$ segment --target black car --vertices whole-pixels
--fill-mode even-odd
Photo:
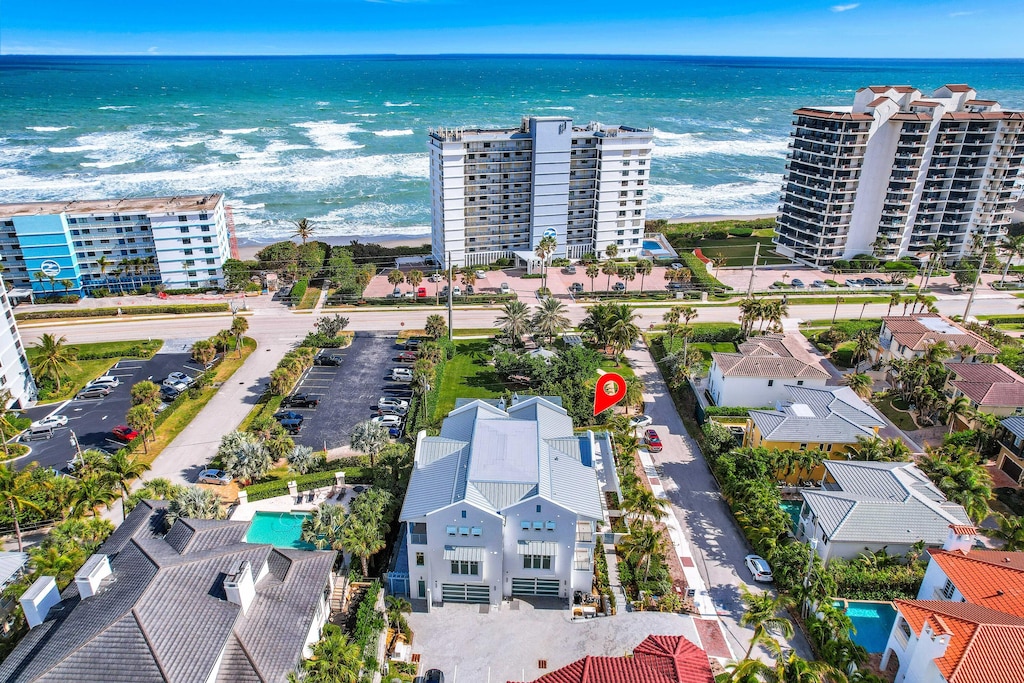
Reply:
[[[569,291],[575,293],[581,293],[584,291],[584,287],[582,283],[572,283],[569,288]]]
[[[301,422],[304,418],[303,415],[293,411],[279,411],[273,415],[274,419],[279,421],[288,420],[297,420]]]
[[[445,677],[442,671],[437,669],[429,669],[426,673],[423,679],[424,683],[444,683]]]
[[[182,393],[170,386],[161,386],[160,390],[161,398],[165,401],[169,402],[174,400]]]
[[[294,435],[298,434],[300,432],[303,419],[285,419],[278,422],[289,434]]]
[[[297,393],[292,395],[285,397],[280,404],[283,407],[296,407],[315,408],[319,403],[319,398],[307,393]]]
[[[423,340],[419,338],[410,338],[405,341],[405,349],[415,350],[419,347]]]

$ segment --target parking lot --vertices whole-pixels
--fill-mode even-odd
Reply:
[[[111,429],[124,424],[125,416],[130,407],[130,390],[135,383],[149,379],[159,384],[170,372],[181,371],[193,376],[199,374],[200,368],[194,364],[188,353],[158,353],[150,360],[127,359],[114,364],[106,374],[116,376],[120,382],[106,397],[93,399],[73,399],[62,404],[51,404],[28,409],[25,413],[33,422],[54,413],[69,417],[68,425],[55,430],[51,439],[24,442],[33,450],[14,462],[16,467],[23,467],[33,462],[60,470],[65,467],[76,451],[71,439],[72,433],[77,437],[81,449],[100,448],[113,452],[124,444],[112,438]]]
[[[340,366],[313,366],[297,386],[293,393],[309,393],[321,399],[317,408],[286,408],[304,415],[304,420],[299,434],[293,437],[295,442],[317,449],[334,449],[348,446],[350,433],[356,424],[375,416],[378,398],[387,395],[408,395],[408,385],[391,382],[387,377],[392,367],[399,365],[394,359],[399,350],[395,343],[396,335],[370,332],[356,332],[350,346],[339,350],[325,349],[321,355],[341,355],[343,359]]]

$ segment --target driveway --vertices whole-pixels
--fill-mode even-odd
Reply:
[[[117,451],[124,444],[112,438],[111,429],[125,423],[125,415],[130,407],[130,390],[135,383],[148,379],[159,384],[170,372],[181,371],[191,375],[197,375],[198,367],[194,366],[189,353],[158,353],[149,360],[127,359],[114,364],[106,374],[116,376],[121,383],[105,397],[96,399],[75,399],[59,404],[37,406],[26,411],[26,415],[34,421],[51,414],[62,414],[69,418],[68,427],[57,429],[51,439],[28,442],[32,452],[15,461],[15,467],[23,467],[32,462],[38,462],[40,466],[63,469],[76,452],[70,437],[72,430],[82,449],[101,448],[110,451]]]
[[[676,517],[680,522],[693,552],[693,559],[716,606],[731,648],[736,653],[746,652],[753,631],[739,626],[738,622],[744,611],[740,588],[742,584],[757,592],[762,588],[752,583],[743,562],[746,555],[752,552],[737,525],[700,450],[687,432],[664,381],[649,352],[642,342],[626,352],[630,365],[645,384],[646,413],[652,417],[655,424],[667,426],[667,434],[659,431],[663,444],[663,452],[652,454],[655,464],[661,466],[663,472],[662,481]],[[810,656],[810,648],[799,633],[791,644],[803,656]]]
[[[563,601],[545,600],[530,601],[517,599],[494,610],[488,606],[447,603],[428,612],[415,612],[407,617],[414,634],[412,653],[421,655],[421,672],[435,667],[443,671],[448,681],[476,683],[515,681],[530,681],[588,655],[605,656],[621,656],[631,651],[649,635],[682,635],[699,646],[701,642],[690,616],[652,612],[620,612],[613,616],[571,621],[569,611]]]
[[[295,442],[318,449],[332,449],[349,446],[351,431],[357,423],[368,419],[376,414],[376,405],[386,386],[393,386],[384,378],[391,368],[402,364],[393,361],[399,349],[395,346],[396,334],[356,332],[350,347],[338,350],[327,350],[326,353],[343,355],[341,366],[313,366],[295,390],[320,396],[321,400],[317,409],[290,408],[306,416],[300,434],[294,437]]]

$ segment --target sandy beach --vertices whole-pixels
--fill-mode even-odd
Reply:
[[[396,247],[409,246],[416,247],[426,245],[429,250],[430,234],[389,237],[368,237],[326,236],[314,238],[320,241],[325,242],[333,246],[349,244],[355,240],[364,244],[375,243],[385,247]],[[679,217],[667,219],[671,223],[690,223],[713,222],[732,220],[755,220],[775,218],[776,214],[756,214],[754,215],[711,215]],[[271,243],[259,243],[247,242],[239,240],[239,256],[241,260],[250,260],[255,259],[256,253]]]

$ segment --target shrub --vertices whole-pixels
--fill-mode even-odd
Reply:
[[[751,237],[753,234],[753,229],[746,227],[733,227],[728,230],[728,235],[735,237]]]
[[[748,415],[750,410],[771,410],[772,406],[758,408],[754,407],[722,406],[710,406],[705,410],[705,414],[709,416],[737,416],[744,417]]]
[[[321,472],[315,472],[286,479],[253,484],[244,488],[250,502],[288,494],[288,481],[295,480],[299,492],[307,491],[317,488],[332,486],[335,482],[335,470]],[[346,484],[353,483],[368,483],[368,478],[361,468],[352,468],[355,470],[350,477],[346,471]]]
[[[733,323],[695,323],[690,325],[691,332],[690,337],[690,342],[733,342],[740,338],[740,325]]]
[[[301,301],[307,290],[309,282],[307,278],[304,278],[299,280],[293,285],[289,295],[292,300],[297,302]]]
[[[531,274],[526,274],[520,275],[521,279],[540,279],[544,276],[539,273],[533,273]]]
[[[706,290],[711,290],[715,288],[731,289],[731,287],[726,286],[707,272],[706,265],[692,253],[683,253],[679,255],[681,262],[691,271],[691,282],[701,289]]]
[[[34,311],[18,313],[14,316],[19,320],[35,320],[57,318],[101,317],[110,317],[117,316],[119,310],[125,315],[180,314],[185,314],[211,312],[226,312],[230,310],[228,303],[215,303],[211,304],[173,304],[141,306],[127,306],[119,308],[104,308],[49,311]]]
[[[836,272],[843,272],[851,270],[851,265],[849,260],[843,259],[838,259],[832,263],[831,269]]]
[[[829,287],[838,287],[839,283],[837,281],[830,279],[824,280],[824,284]]]
[[[916,274],[918,270],[914,265],[905,261],[894,261],[890,262],[887,262],[882,265],[882,270],[889,272],[903,272]]]

